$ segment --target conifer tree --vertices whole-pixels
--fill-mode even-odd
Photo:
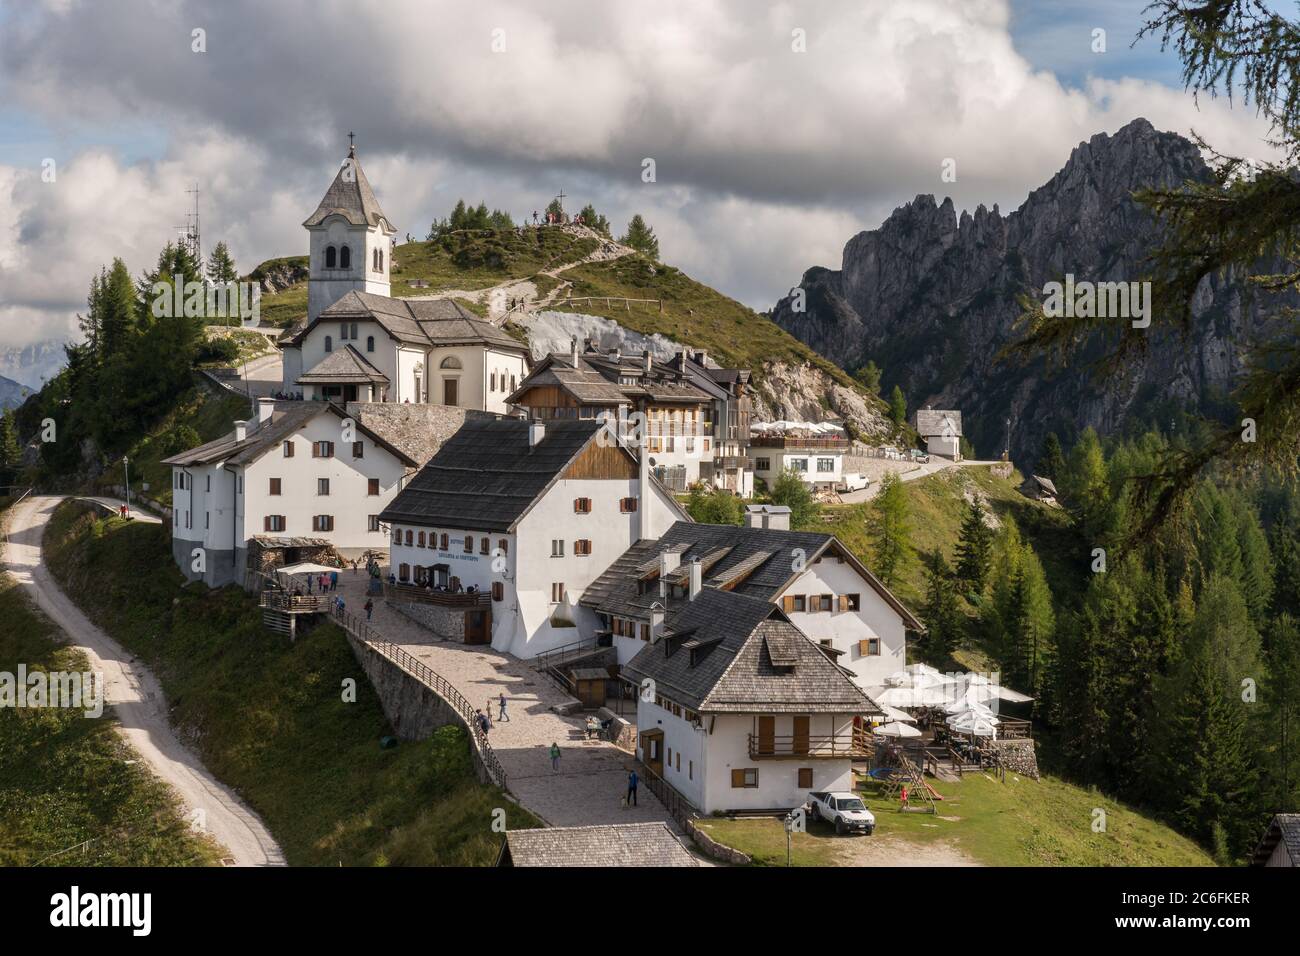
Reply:
[[[208,259],[207,272],[208,278],[217,283],[232,282],[238,280],[238,273],[233,259],[224,241],[219,241],[213,249]]]
[[[912,547],[910,541],[910,517],[905,490],[896,473],[889,473],[882,480],[879,492],[871,502],[867,523],[868,536],[872,545],[875,572],[887,586],[892,586],[900,579],[912,556]]]
[[[625,235],[619,239],[621,243],[637,250],[653,261],[659,261],[659,244],[653,230],[644,220],[640,214],[635,214],[629,222]]]
[[[939,549],[935,548],[926,553],[923,558],[926,575],[926,597],[921,616],[926,626],[926,632],[921,641],[923,652],[932,664],[942,663],[959,644],[963,631],[964,618],[960,611],[952,577],[952,571]]]
[[[1066,473],[1066,464],[1062,447],[1055,431],[1048,433],[1044,441],[1043,448],[1035,467],[1038,475],[1048,478],[1054,482],[1059,482]]]
[[[983,596],[987,579],[994,535],[986,522],[986,513],[979,497],[974,497],[969,503],[960,531],[956,552],[957,567],[956,572],[957,578],[967,586],[968,592],[977,596]]]
[[[904,425],[907,419],[907,406],[905,397],[899,385],[896,384],[892,390],[889,401],[889,418],[898,426]]]

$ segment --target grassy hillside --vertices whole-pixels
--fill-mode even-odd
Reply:
[[[97,518],[67,503],[56,514],[46,539],[50,564],[57,577],[90,617],[155,670],[168,696],[174,719],[216,776],[236,789],[262,816],[294,865],[479,865],[493,862],[501,839],[489,829],[493,808],[506,808],[510,828],[537,826],[537,821],[495,788],[481,786],[473,775],[467,738],[458,727],[443,728],[430,740],[381,750],[378,739],[392,732],[369,683],[355,661],[340,629],[326,623],[292,643],[263,630],[254,600],[235,588],[211,591],[199,585],[185,587],[171,560],[166,528]],[[341,691],[345,679],[356,680],[357,702],[344,703]]]
[[[720,363],[751,368],[760,379],[766,362],[811,363],[843,386],[863,391],[847,372],[804,345],[764,316],[686,275],[680,270],[636,255],[605,262],[588,263],[561,273],[574,284],[569,295],[663,300],[663,308],[641,306],[630,309],[614,304],[607,308],[603,302],[582,303],[581,312],[608,317],[643,335],[655,333],[710,352]],[[513,230],[452,233],[433,242],[419,241],[399,245],[394,253],[391,290],[396,298],[451,290],[481,290],[510,280],[531,279],[542,296],[559,284],[559,280],[539,273],[579,260],[596,249],[598,241],[550,228],[519,233]],[[305,281],[262,299],[262,318],[277,325],[288,325],[306,315],[307,285]],[[256,276],[281,264],[298,260],[275,259],[262,264],[252,274]],[[429,284],[425,288],[410,286],[416,279]],[[878,396],[869,396],[883,410]],[[469,306],[482,315],[482,307]]]
[[[218,848],[194,834],[181,815],[170,790],[149,772],[115,731],[111,709],[98,719],[84,717],[82,711],[49,708],[16,710],[0,708],[0,866],[29,866],[58,852],[94,840],[88,847],[52,858],[44,865],[99,866],[175,866],[216,865]],[[84,655],[62,644],[62,633],[32,606],[7,574],[0,577],[0,671],[15,674],[20,663],[32,670],[84,672],[90,668]]]
[[[944,470],[934,475],[904,483],[910,515],[912,545],[918,555],[937,546],[952,563],[968,496],[981,495],[991,513],[1000,520],[1010,516],[1041,558],[1050,581],[1067,580],[1072,573],[1073,538],[1064,511],[1028,499],[1017,490],[1023,478],[1016,472],[1008,480],[995,477],[988,466]],[[872,567],[871,547],[865,527],[870,504],[828,507],[823,512],[832,519],[826,523],[819,522],[814,528],[834,534]],[[904,576],[892,589],[914,609],[923,601],[925,574],[918,558],[906,564]]]
[[[829,827],[813,824],[807,834],[794,835],[792,862],[796,865],[829,865],[854,863],[854,853],[881,853],[883,858],[871,862],[905,864],[928,848],[945,845],[977,863],[993,866],[1212,866],[1214,861],[1196,844],[1172,830],[1095,792],[1046,776],[1039,782],[1009,774],[1004,784],[979,773],[958,783],[944,782],[934,784],[943,797],[937,814],[897,813],[897,803],[866,793],[863,798],[877,818],[877,830],[871,838],[838,838]],[[781,823],[772,818],[705,821],[705,825],[716,838],[751,855],[757,865],[785,865],[786,837]],[[1092,830],[1097,808],[1104,811],[1105,832]]]

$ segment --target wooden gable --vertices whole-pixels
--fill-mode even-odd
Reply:
[[[568,466],[561,477],[567,480],[596,479],[633,479],[638,477],[636,462],[619,446],[605,444],[593,439]]]

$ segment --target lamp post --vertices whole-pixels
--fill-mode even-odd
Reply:
[[[124,456],[122,460],[124,468],[124,474],[127,517],[129,518],[131,509],[130,502],[129,462],[128,457]]]

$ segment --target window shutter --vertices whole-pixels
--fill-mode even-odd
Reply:
[[[743,788],[745,785],[745,775],[743,770],[737,769],[733,769],[731,772],[731,784],[732,788]]]
[[[801,789],[811,789],[813,786],[813,768],[799,768],[798,773],[798,787]]]
[[[269,515],[264,517],[264,531],[269,532],[271,529],[271,518]]]
[[[793,612],[795,606],[794,597],[787,595],[782,598],[783,610],[787,613]]]
[[[847,595],[840,595],[838,598],[838,608],[841,612],[849,609],[848,599]]]
[[[869,654],[870,640],[860,640],[858,643],[858,651],[860,656],[866,656]]]

